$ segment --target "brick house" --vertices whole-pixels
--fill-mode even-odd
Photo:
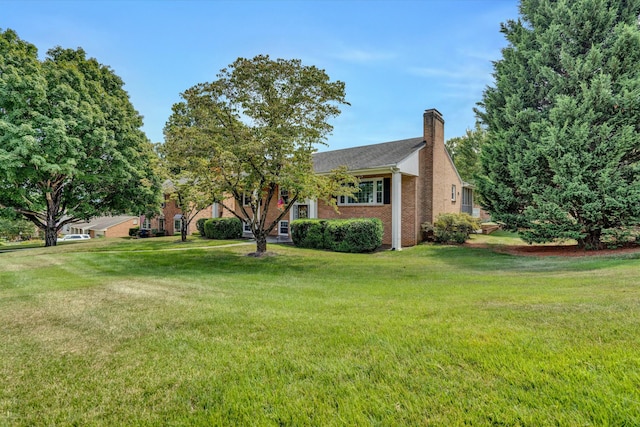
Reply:
[[[354,200],[342,197],[338,200],[339,214],[326,205],[318,205],[317,218],[327,218],[377,217],[381,219],[384,225],[383,243],[395,249],[415,245],[421,241],[421,223],[433,222],[440,213],[473,213],[473,191],[470,185],[462,181],[444,145],[444,121],[440,112],[435,109],[428,109],[423,116],[423,133],[421,137],[319,153],[314,156],[315,173],[327,173],[338,166],[346,165],[351,173],[359,177],[361,190]]]
[[[382,220],[384,227],[383,244],[399,250],[404,246],[414,246],[422,240],[420,225],[425,222],[433,222],[440,213],[461,213],[478,214],[478,210],[474,210],[472,186],[462,181],[444,145],[444,121],[440,112],[435,109],[428,109],[423,116],[423,136],[414,138],[318,153],[314,154],[314,169],[317,174],[327,174],[339,166],[346,166],[351,173],[359,177],[361,191],[353,198],[340,197],[338,201],[338,214],[332,207],[310,200],[294,204],[287,217],[280,222],[272,234],[284,238],[288,238],[290,221],[300,218],[347,218],[376,217]],[[280,198],[286,200],[287,194],[280,192],[269,208],[269,221],[274,220],[279,213],[276,204]],[[227,205],[237,209],[234,201],[227,201]],[[234,216],[226,209],[221,216]]]
[[[78,223],[70,224],[67,230],[63,230],[63,234],[89,234],[91,238],[102,237],[110,238],[115,237],[128,237],[129,229],[139,226],[139,216],[119,215],[121,216],[108,216],[92,218],[90,221]]]

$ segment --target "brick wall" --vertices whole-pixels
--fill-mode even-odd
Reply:
[[[232,197],[229,197],[223,201],[225,205],[228,209],[222,209],[221,217],[235,217],[235,216],[229,209],[233,210],[241,216],[239,217],[243,217],[239,202]],[[282,211],[278,209],[278,197],[279,193],[276,190],[276,195],[272,199],[268,208],[267,217],[265,222],[267,226],[277,219]],[[279,232],[279,225],[276,225],[270,234],[273,236],[277,236]],[[290,221],[290,211],[281,220]],[[247,206],[245,210],[250,213],[251,209]]]
[[[172,199],[165,195],[165,206],[162,210],[162,214],[164,217],[165,223],[164,228],[167,235],[172,235],[180,232],[180,229],[174,229],[174,219],[175,215],[182,214],[181,209],[177,206],[177,201]],[[213,205],[210,205],[198,213],[192,220],[189,225],[188,230],[189,235],[197,231],[197,228],[196,224],[198,219],[203,218],[213,218]],[[151,221],[151,229],[160,229],[159,224],[159,218],[153,218]]]
[[[122,237],[129,237],[129,229],[132,228],[137,227],[139,222],[138,219],[131,219],[119,224],[111,227],[106,230],[103,236],[107,238]]]
[[[392,245],[392,205],[351,206],[347,205],[338,206],[339,212],[335,212],[334,208],[320,201],[318,202],[318,217],[324,219],[374,218],[379,218],[383,224],[383,245]],[[402,227],[401,234],[403,246],[412,246],[417,244],[419,236],[419,224],[416,218],[417,205],[416,200],[417,178],[409,176],[402,176],[402,206],[401,210],[402,220]],[[368,176],[361,177],[362,179],[375,178],[391,178],[391,174]]]

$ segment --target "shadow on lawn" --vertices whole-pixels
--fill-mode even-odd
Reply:
[[[237,274],[245,275],[278,276],[293,274],[304,274],[305,269],[304,262],[300,262],[300,257],[283,254],[260,258],[246,256],[246,250],[250,247],[244,247],[245,251],[238,250],[234,251],[228,249],[175,251],[111,253],[109,257],[91,258],[88,262],[97,273],[123,277],[142,276],[156,276],[178,278],[186,276],[192,277],[197,276],[214,278],[221,275],[227,276]]]
[[[560,272],[573,272],[597,270],[623,264],[628,264],[630,261],[640,259],[640,252],[631,253],[609,254],[598,256],[571,257],[557,256],[530,256],[514,255],[505,250],[503,245],[483,247],[426,244],[421,246],[429,257],[449,265],[453,268],[469,272],[476,271],[484,272],[493,270],[498,271],[547,272],[551,271]]]

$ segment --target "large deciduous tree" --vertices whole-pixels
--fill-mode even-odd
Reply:
[[[527,242],[541,242],[574,238],[584,248],[601,248],[603,232],[636,224],[640,221],[640,39],[639,19],[640,0],[521,0],[520,19],[502,24],[502,31],[509,43],[494,66],[495,85],[486,89],[477,113],[488,127],[489,139],[483,148],[481,177],[478,184],[484,203],[494,218],[518,229]]]
[[[160,186],[151,168],[150,161],[154,155],[151,145],[141,130],[142,118],[132,107],[122,81],[111,69],[87,57],[82,49],[73,50],[57,47],[48,51],[46,59],[40,62],[34,46],[22,40],[11,29],[0,33],[0,207],[10,207],[44,231],[46,246],[55,245],[57,234],[64,225],[100,215],[130,212],[141,213],[149,210],[157,201]]]
[[[346,104],[343,82],[330,80],[324,70],[302,64],[300,60],[271,59],[262,54],[251,59],[240,58],[219,73],[215,82],[198,84],[181,94],[183,101],[173,106],[173,112],[165,127],[165,150],[181,153],[183,167],[202,179],[201,183],[212,186],[217,200],[241,220],[249,225],[256,240],[256,253],[263,254],[267,247],[266,238],[295,203],[310,198],[323,197],[329,200],[334,196],[354,192],[342,183],[351,182],[347,174],[337,173],[331,178],[314,175],[312,155],[333,128],[327,121],[340,113],[339,104]],[[278,200],[278,188],[288,191],[288,198],[279,203],[278,211],[274,214],[272,201]],[[237,209],[225,203],[227,197],[235,198]]]

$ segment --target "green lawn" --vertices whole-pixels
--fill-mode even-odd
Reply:
[[[421,246],[398,252],[386,251],[368,255],[340,254],[270,244],[269,250],[277,255],[259,259],[245,256],[254,246],[207,247],[201,240],[181,245],[168,240],[98,241],[0,254],[0,425],[383,425],[640,425],[640,255],[573,258],[530,258],[496,254],[487,249]]]

